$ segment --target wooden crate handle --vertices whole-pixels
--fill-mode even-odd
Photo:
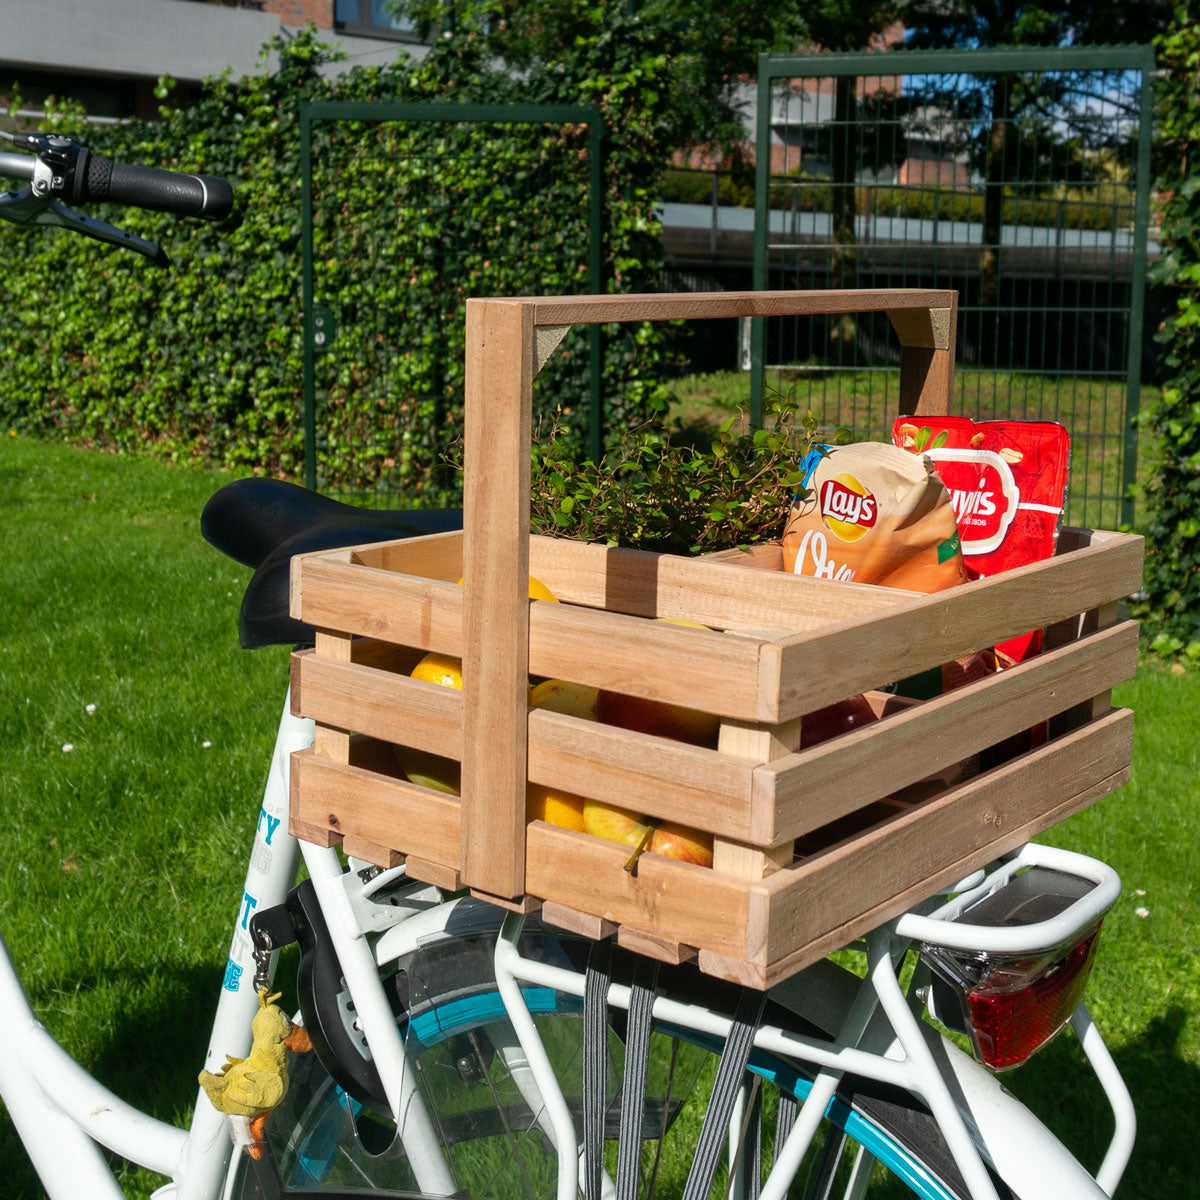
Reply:
[[[665,320],[887,312],[902,346],[899,412],[934,415],[947,413],[953,377],[957,292],[946,290],[903,289],[772,292],[736,292],[490,299],[469,299],[466,305],[464,531],[462,842],[462,882],[478,890],[509,899],[525,892],[525,795],[526,791],[530,473],[533,380],[571,325]]]

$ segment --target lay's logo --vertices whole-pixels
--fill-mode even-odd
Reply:
[[[878,512],[877,500],[858,479],[847,473],[842,473],[823,482],[820,486],[818,500],[822,519],[828,530],[841,540],[847,542],[858,541],[876,523]]]

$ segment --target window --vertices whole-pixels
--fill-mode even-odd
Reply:
[[[335,0],[335,26],[347,33],[414,41],[418,39],[414,22],[407,16],[397,15],[393,10],[391,0]]]

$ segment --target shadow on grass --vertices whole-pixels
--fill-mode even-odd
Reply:
[[[203,1067],[224,968],[207,967],[157,968],[153,983],[136,992],[134,1001],[114,1022],[110,1037],[90,1039],[94,1057],[89,1072],[115,1095],[156,1119],[171,1124],[187,1121],[198,1090],[197,1075]],[[36,1200],[45,1194],[6,1109],[0,1104],[0,1194],[7,1200]],[[288,1013],[295,1011],[295,948],[284,948],[276,972],[276,985],[283,994],[280,1003]],[[102,984],[149,982],[144,974],[121,969],[103,977],[71,980],[66,990],[90,990]],[[118,1171],[124,1161],[109,1154],[109,1163]],[[36,1013],[40,1005],[36,995],[30,998]]]
[[[1117,1193],[1124,1200],[1200,1197],[1200,1188],[1191,1159],[1194,1148],[1191,1138],[1200,1086],[1200,1067],[1188,1061],[1179,1046],[1188,1014],[1178,1005],[1155,1017],[1138,1040],[1112,1052],[1132,1096],[1138,1123],[1134,1152]],[[1091,1172],[1098,1169],[1113,1129],[1112,1113],[1073,1036],[1064,1034],[1004,1083],[1056,1132]]]

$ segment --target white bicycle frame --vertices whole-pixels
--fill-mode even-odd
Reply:
[[[1106,865],[1066,852],[1031,845],[998,872],[965,882],[962,896],[926,914],[909,913],[869,937],[869,973],[864,981],[825,961],[773,989],[771,998],[823,1028],[838,1028],[839,1036],[825,1043],[775,1026],[762,1026],[754,1040],[761,1049],[817,1067],[812,1089],[761,1193],[764,1200],[781,1199],[845,1072],[897,1086],[921,1098],[931,1108],[975,1200],[996,1200],[986,1163],[1026,1200],[1111,1195],[1130,1156],[1134,1130],[1133,1108],[1122,1079],[1082,1004],[1072,1022],[1114,1112],[1116,1132],[1095,1180],[996,1079],[924,1022],[896,978],[896,963],[910,942],[922,940],[987,950],[1038,949],[1056,944],[1119,894],[1120,882]],[[383,989],[378,969],[443,937],[462,936],[463,900],[441,902],[435,889],[414,886],[411,905],[374,906],[353,870],[347,875],[335,850],[298,843],[287,833],[290,753],[313,744],[313,723],[293,717],[285,702],[237,914],[205,1065],[219,1072],[227,1055],[246,1056],[257,1002],[249,921],[254,911],[280,904],[293,884],[302,853],[336,954],[418,1187],[430,1194],[452,1194],[455,1183]],[[98,1146],[169,1178],[156,1200],[218,1200],[232,1184],[231,1143],[225,1119],[199,1089],[191,1127],[187,1132],[139,1112],[93,1079],[60,1047],[36,1018],[0,940],[0,1093],[51,1200],[118,1200],[123,1195]],[[523,918],[480,913],[480,930],[497,933],[495,976],[516,1035],[496,1046],[559,1157],[558,1200],[577,1200],[581,1156],[571,1115],[521,993],[521,981],[583,996],[582,974],[521,958],[516,947]],[[1035,861],[1092,880],[1093,890],[1059,919],[1013,930],[948,924],[961,907]],[[654,1005],[654,1017],[723,1039],[731,1025],[727,1015],[660,997]],[[608,1003],[627,1008],[629,989],[613,985]],[[859,1160],[864,1187],[870,1158]]]

